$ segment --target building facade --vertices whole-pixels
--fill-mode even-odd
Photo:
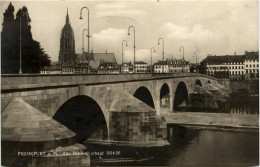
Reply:
[[[121,66],[121,72],[124,73],[133,73],[133,66],[131,62],[127,63],[123,63]]]
[[[153,69],[154,74],[155,73],[168,73],[168,66],[167,61],[159,61],[153,64],[154,71]]]
[[[258,63],[259,57],[259,53],[257,52],[246,52],[245,55],[236,55],[214,56],[208,56],[203,60],[201,64],[205,65],[205,74],[213,76],[219,78],[228,78],[231,80],[243,80],[258,79],[259,77],[259,73],[258,75],[259,69]]]
[[[114,74],[122,72],[121,71],[120,67],[117,63],[109,62],[103,62],[105,61],[101,62],[97,70],[98,73],[103,74],[111,74],[115,73]]]
[[[75,65],[76,58],[75,51],[75,45],[74,32],[70,24],[69,19],[68,11],[67,9],[66,21],[64,26],[62,29],[60,37],[60,45],[59,58],[58,60],[62,67],[63,66],[71,66],[71,67]]]
[[[259,52],[246,52],[245,55],[245,79],[248,80],[259,80]]]
[[[167,59],[168,69],[168,73],[179,73],[183,72],[186,73],[190,72],[190,66],[189,61],[186,61],[182,59]]]
[[[147,73],[148,70],[147,69],[148,64],[142,61],[136,61],[135,64],[135,73]]]
[[[185,72],[183,73],[190,72],[190,66],[188,61],[184,61],[181,59],[168,59],[165,61],[159,61],[155,63],[154,64],[154,73],[178,73]]]

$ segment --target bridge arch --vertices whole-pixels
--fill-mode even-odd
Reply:
[[[200,80],[198,78],[195,83],[196,84],[202,87],[202,84]]]
[[[161,88],[160,91],[160,107],[163,108],[169,108],[170,106],[170,89],[167,83],[164,83]]]
[[[178,110],[178,106],[184,104],[184,105],[188,105],[189,103],[188,90],[186,85],[182,80],[177,86],[175,93],[174,99],[174,103],[173,108],[174,110]]]
[[[133,96],[140,100],[146,104],[153,108],[155,108],[154,101],[152,96],[150,92],[145,86],[142,86],[138,88],[135,92]]]
[[[71,98],[61,105],[53,117],[54,119],[64,125],[71,130],[76,133],[76,137],[78,141],[82,141],[86,139],[101,139],[103,140],[108,138],[108,124],[106,120],[103,112],[99,104],[92,98],[88,96],[84,95],[78,95]]]

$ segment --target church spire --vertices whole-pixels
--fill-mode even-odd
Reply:
[[[69,18],[68,11],[68,7],[67,9],[67,13],[66,20],[66,24],[69,24]]]

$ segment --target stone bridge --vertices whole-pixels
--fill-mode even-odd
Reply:
[[[202,89],[206,91],[210,90],[220,90],[225,88],[218,83],[217,79],[205,75],[188,73],[186,74],[124,74],[96,75],[92,74],[44,75],[2,75],[1,106],[1,111],[3,112],[12,99],[16,98],[20,99],[48,115],[69,128],[76,133],[79,140],[90,139],[96,139],[98,135],[103,139],[114,141],[122,141],[132,143],[155,144],[166,142],[166,125],[164,120],[161,116],[163,113],[172,112],[180,105],[189,105],[190,101],[189,95]]]

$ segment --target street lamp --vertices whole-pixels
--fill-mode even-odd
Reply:
[[[193,54],[193,58],[195,54],[196,56],[196,65],[197,63],[197,53],[195,51]]]
[[[89,9],[86,7],[82,7],[80,13],[80,18],[78,19],[83,19],[82,15],[82,11],[84,8],[88,10],[88,30],[87,28],[88,32],[88,36],[87,34],[88,40],[88,57],[87,55],[88,63],[88,74],[90,71],[89,56],[89,52],[90,46],[89,48],[90,42],[89,43],[90,38],[89,40],[90,36],[89,21]]]
[[[123,45],[125,41],[125,46],[129,46],[127,44],[127,42],[128,41],[124,40],[122,42],[122,71],[120,72],[123,72],[123,62],[124,56]]]
[[[160,41],[161,39],[163,43],[162,46],[162,50],[163,48],[162,54],[163,58],[162,56],[163,66],[163,74],[164,72],[164,39],[163,38],[159,38],[158,43],[158,45],[160,45]]]
[[[122,64],[123,66],[123,61],[124,57],[123,56],[124,56],[123,47],[124,42],[125,42],[125,46],[129,46],[127,45],[127,41],[125,40],[124,40],[122,41]]]
[[[19,74],[22,74],[22,60],[21,47],[21,43],[22,39],[21,34],[21,19],[22,15],[21,13],[20,20],[20,61]]]
[[[134,26],[130,26],[128,29],[128,35],[130,35],[130,29],[133,28],[134,32],[134,47],[133,45],[134,49],[134,56],[133,69],[134,74],[135,72],[135,47],[136,49],[135,42],[135,30]]]
[[[179,49],[180,52],[183,51],[183,70],[182,70],[184,73],[184,47],[182,46],[180,46],[180,51]]]
[[[151,50],[151,74],[153,70],[152,69],[152,53],[154,50],[154,54],[156,52],[154,47],[152,47]]]
[[[82,74],[84,71],[84,62],[83,58],[84,54],[84,32],[87,31],[88,31],[88,29],[84,29],[82,32]]]

